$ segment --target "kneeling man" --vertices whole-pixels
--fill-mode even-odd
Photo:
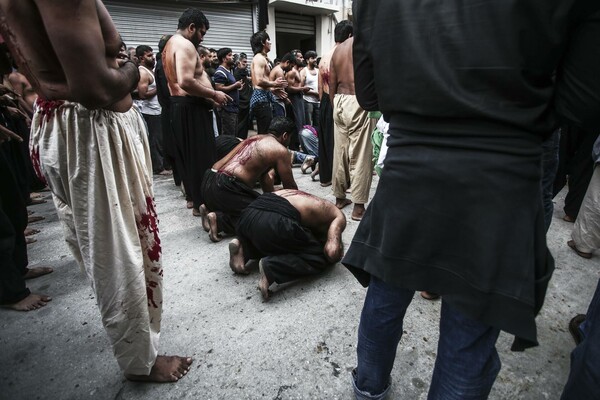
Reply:
[[[238,239],[234,239],[229,243],[230,257],[230,267],[235,273],[248,274],[251,268],[252,260],[259,260],[260,277],[259,288],[265,301],[269,298],[269,287],[274,282],[281,284],[312,275],[320,274],[327,266],[339,261],[343,254],[343,245],[341,237],[346,225],[345,216],[335,205],[323,199],[298,190],[284,190],[263,194],[251,203],[242,213],[237,226]]]
[[[269,173],[271,169],[275,170],[279,176],[284,188],[297,189],[290,163],[290,156],[287,148],[291,137],[296,130],[294,122],[286,117],[274,117],[270,125],[267,134],[254,136],[245,140],[238,145],[222,159],[213,165],[212,169],[206,172],[202,184],[202,191],[204,195],[205,203],[200,209],[204,229],[208,232],[211,240],[217,242],[221,240],[219,233],[235,234],[236,225],[242,210],[261,194],[252,189],[256,182],[260,181],[263,192],[273,192],[273,179]]]

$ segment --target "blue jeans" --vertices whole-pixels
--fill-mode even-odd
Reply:
[[[571,365],[569,377],[564,389],[561,400],[572,400],[598,398],[600,394],[600,280],[586,314],[585,323],[580,325],[583,332],[583,341],[571,352]]]
[[[428,399],[486,399],[500,369],[500,362],[495,346],[500,330],[466,317],[454,310],[442,300],[438,351]],[[352,380],[357,400],[382,399],[388,394],[391,382],[390,375],[393,366],[398,344],[402,334],[404,315],[414,295],[414,291],[396,287],[372,276],[364,304],[359,328],[357,349],[358,365]]]
[[[313,134],[310,130],[306,129],[302,129],[300,133],[300,141],[303,148],[305,152],[309,155],[313,156],[318,157],[318,137]]]

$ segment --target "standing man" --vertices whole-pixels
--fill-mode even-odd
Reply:
[[[249,125],[251,125],[250,116],[250,100],[253,90],[251,81],[248,76],[247,59],[247,55],[244,53],[240,53],[234,72],[234,77],[236,81],[242,81],[243,84],[239,91],[239,103],[238,124],[236,136],[241,139],[246,139],[248,135]]]
[[[233,100],[222,108],[219,113],[221,121],[221,134],[235,136],[237,131],[237,127],[239,108],[239,95],[238,91],[242,88],[243,84],[242,80],[236,81],[233,72],[234,62],[231,48],[222,48],[218,50],[217,55],[220,65],[216,70],[213,76],[213,80],[215,84],[215,88],[229,95]]]
[[[151,165],[145,126],[141,115],[132,107],[131,91],[138,85],[139,71],[134,62],[118,60],[121,39],[102,1],[86,0],[66,0],[59,3],[27,0],[1,0],[0,5],[0,32],[15,55],[17,62],[39,95],[32,124],[32,158],[41,168],[51,190],[58,214],[67,236],[66,240],[76,260],[85,270],[92,284],[105,327],[119,365],[128,379],[157,382],[175,382],[186,374],[192,362],[191,358],[158,356],[158,349],[162,304],[162,280],[161,247],[152,189]],[[32,25],[32,19],[40,22]]]
[[[146,122],[148,129],[148,134],[153,170],[154,174],[171,175],[172,171],[166,171],[163,167],[162,129],[161,118],[161,108],[157,94],[157,85],[153,71],[155,66],[155,58],[152,48],[146,45],[141,45],[136,48],[136,55],[139,61],[139,65],[140,79],[138,83],[138,90],[140,101],[140,111]]]
[[[251,38],[250,42],[254,55],[251,66],[251,77],[254,90],[250,102],[250,109],[257,121],[257,134],[266,134],[268,130],[273,116],[272,105],[275,101],[271,89],[283,89],[287,87],[287,82],[285,78],[279,78],[270,81],[269,77],[272,65],[267,55],[271,48],[271,43],[269,35],[264,30],[254,33]]]
[[[167,43],[163,52],[163,63],[171,97],[171,119],[178,156],[175,160],[181,163],[179,170],[184,184],[186,193],[191,196],[191,205],[188,200],[188,207],[193,206],[193,215],[199,215],[199,207],[203,202],[201,190],[201,184],[204,173],[216,160],[215,140],[211,112],[213,104],[224,106],[232,99],[227,95],[212,88],[211,81],[205,71],[196,48],[200,45],[209,27],[209,22],[200,10],[193,8],[187,8],[179,19],[177,31]]]
[[[295,59],[291,53],[287,53],[272,69],[269,76],[272,81],[281,78],[285,79],[286,73],[292,69],[295,62]],[[275,89],[273,92],[275,99],[275,103],[273,103],[273,116],[286,116],[286,104],[289,104],[288,93],[283,89]]]
[[[320,183],[322,187],[330,186],[332,181],[333,160],[334,150],[334,133],[333,110],[329,96],[329,81],[330,73],[329,68],[331,57],[338,45],[347,39],[352,36],[353,30],[352,21],[344,20],[335,25],[334,36],[335,46],[321,58],[319,65],[318,84],[320,103],[319,109],[320,113],[318,137],[319,143],[319,169]]]
[[[354,207],[350,219],[357,221],[361,220],[365,211],[365,205],[368,200],[372,180],[373,166],[373,150],[371,137],[376,121],[368,117],[368,113],[358,103],[355,94],[354,76],[352,50],[353,38],[351,37],[337,47],[332,57],[330,65],[329,96],[333,106],[335,145],[333,163],[333,193],[336,198],[336,206],[341,209],[351,203],[346,197],[346,190],[351,188]]]
[[[304,122],[304,109],[303,94],[308,92],[310,88],[302,85],[302,81],[299,69],[302,65],[302,62],[297,59],[290,63],[294,66],[285,74],[288,84],[287,91],[296,126],[297,134],[293,137],[290,145],[290,149],[295,150],[299,150],[299,135],[303,128]],[[307,152],[305,148],[303,152]]]
[[[310,50],[305,55],[305,59],[307,64],[306,68],[302,69],[301,74],[302,85],[310,88],[310,90],[303,94],[304,105],[305,111],[304,124],[313,126],[318,132],[320,115],[319,110],[319,79],[317,65],[317,52]]]
[[[501,366],[495,346],[500,330],[516,335],[515,350],[537,345],[535,316],[541,308],[555,263],[546,245],[541,190],[541,157],[543,140],[556,129],[558,119],[575,123],[585,129],[597,129],[600,123],[600,3],[575,0],[509,0],[465,8],[459,3],[436,4],[416,1],[357,1],[353,2],[355,21],[354,58],[357,98],[364,109],[382,111],[389,122],[388,149],[378,188],[343,261],[368,288],[358,331],[358,365],[353,380],[356,398],[384,398],[390,386],[390,374],[402,332],[404,315],[417,289],[441,294],[442,299],[437,357],[429,390],[429,399],[487,399]],[[596,384],[585,389],[587,395],[598,393]]]

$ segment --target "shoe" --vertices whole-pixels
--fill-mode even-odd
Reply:
[[[421,291],[420,296],[421,294],[421,297],[427,300],[434,301],[432,300],[436,300],[440,298],[440,296],[439,294],[425,291]]]
[[[579,345],[583,339],[583,334],[579,328],[581,324],[585,321],[586,315],[582,314],[578,314],[570,320],[568,327],[571,334],[576,344]]]
[[[315,162],[315,158],[312,156],[307,156],[301,166],[301,171],[303,174],[307,174],[308,173],[308,169],[314,166]]]
[[[588,259],[592,258],[592,253],[583,252],[579,250],[576,246],[574,241],[573,240],[569,240],[567,243],[568,246],[576,252],[579,256],[583,258]]]

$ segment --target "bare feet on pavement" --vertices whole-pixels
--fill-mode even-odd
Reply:
[[[172,382],[176,382],[188,373],[193,360],[189,357],[171,356],[157,356],[154,366],[153,366],[149,375],[134,375],[126,374],[125,377],[129,380],[133,381],[167,383]]]
[[[32,215],[28,216],[28,223],[32,223],[40,221],[45,219],[45,217],[41,216],[30,216]]]
[[[222,240],[222,238],[219,234],[218,232],[217,217],[215,213],[214,212],[210,212],[207,216],[208,221],[209,225],[209,238],[214,242],[218,242]]]
[[[2,306],[4,307],[18,311],[29,311],[33,310],[38,309],[45,306],[48,302],[52,300],[49,296],[35,294],[31,293],[25,298],[17,303],[9,304]]]
[[[365,210],[364,204],[355,204],[351,215],[351,219],[355,221],[359,221],[362,220],[363,216],[364,216]]]
[[[202,226],[205,231],[208,232],[210,231],[210,227],[209,222],[207,217],[208,215],[208,211],[205,205],[203,203],[199,208],[200,215],[202,219]]]
[[[30,236],[36,234],[40,232],[41,231],[33,228],[25,228],[24,233],[25,236]]]
[[[244,258],[243,251],[240,241],[236,238],[229,243],[230,260],[229,264],[232,271],[237,274],[242,274],[247,275],[250,271],[245,270],[245,262]]]
[[[49,274],[53,272],[53,268],[49,267],[34,267],[32,268],[27,268],[27,271],[24,277],[25,280],[34,279],[44,275]]]
[[[336,202],[335,204],[338,209],[342,209],[346,207],[348,205],[352,203],[349,199],[345,199],[336,198]]]
[[[186,206],[188,209],[192,209],[193,207],[193,203],[192,201],[188,201],[186,202]]]
[[[259,263],[260,278],[258,288],[260,291],[263,298],[264,303],[265,302],[269,301],[270,292],[269,289],[270,284],[267,277],[266,276],[263,269],[262,260]]]

